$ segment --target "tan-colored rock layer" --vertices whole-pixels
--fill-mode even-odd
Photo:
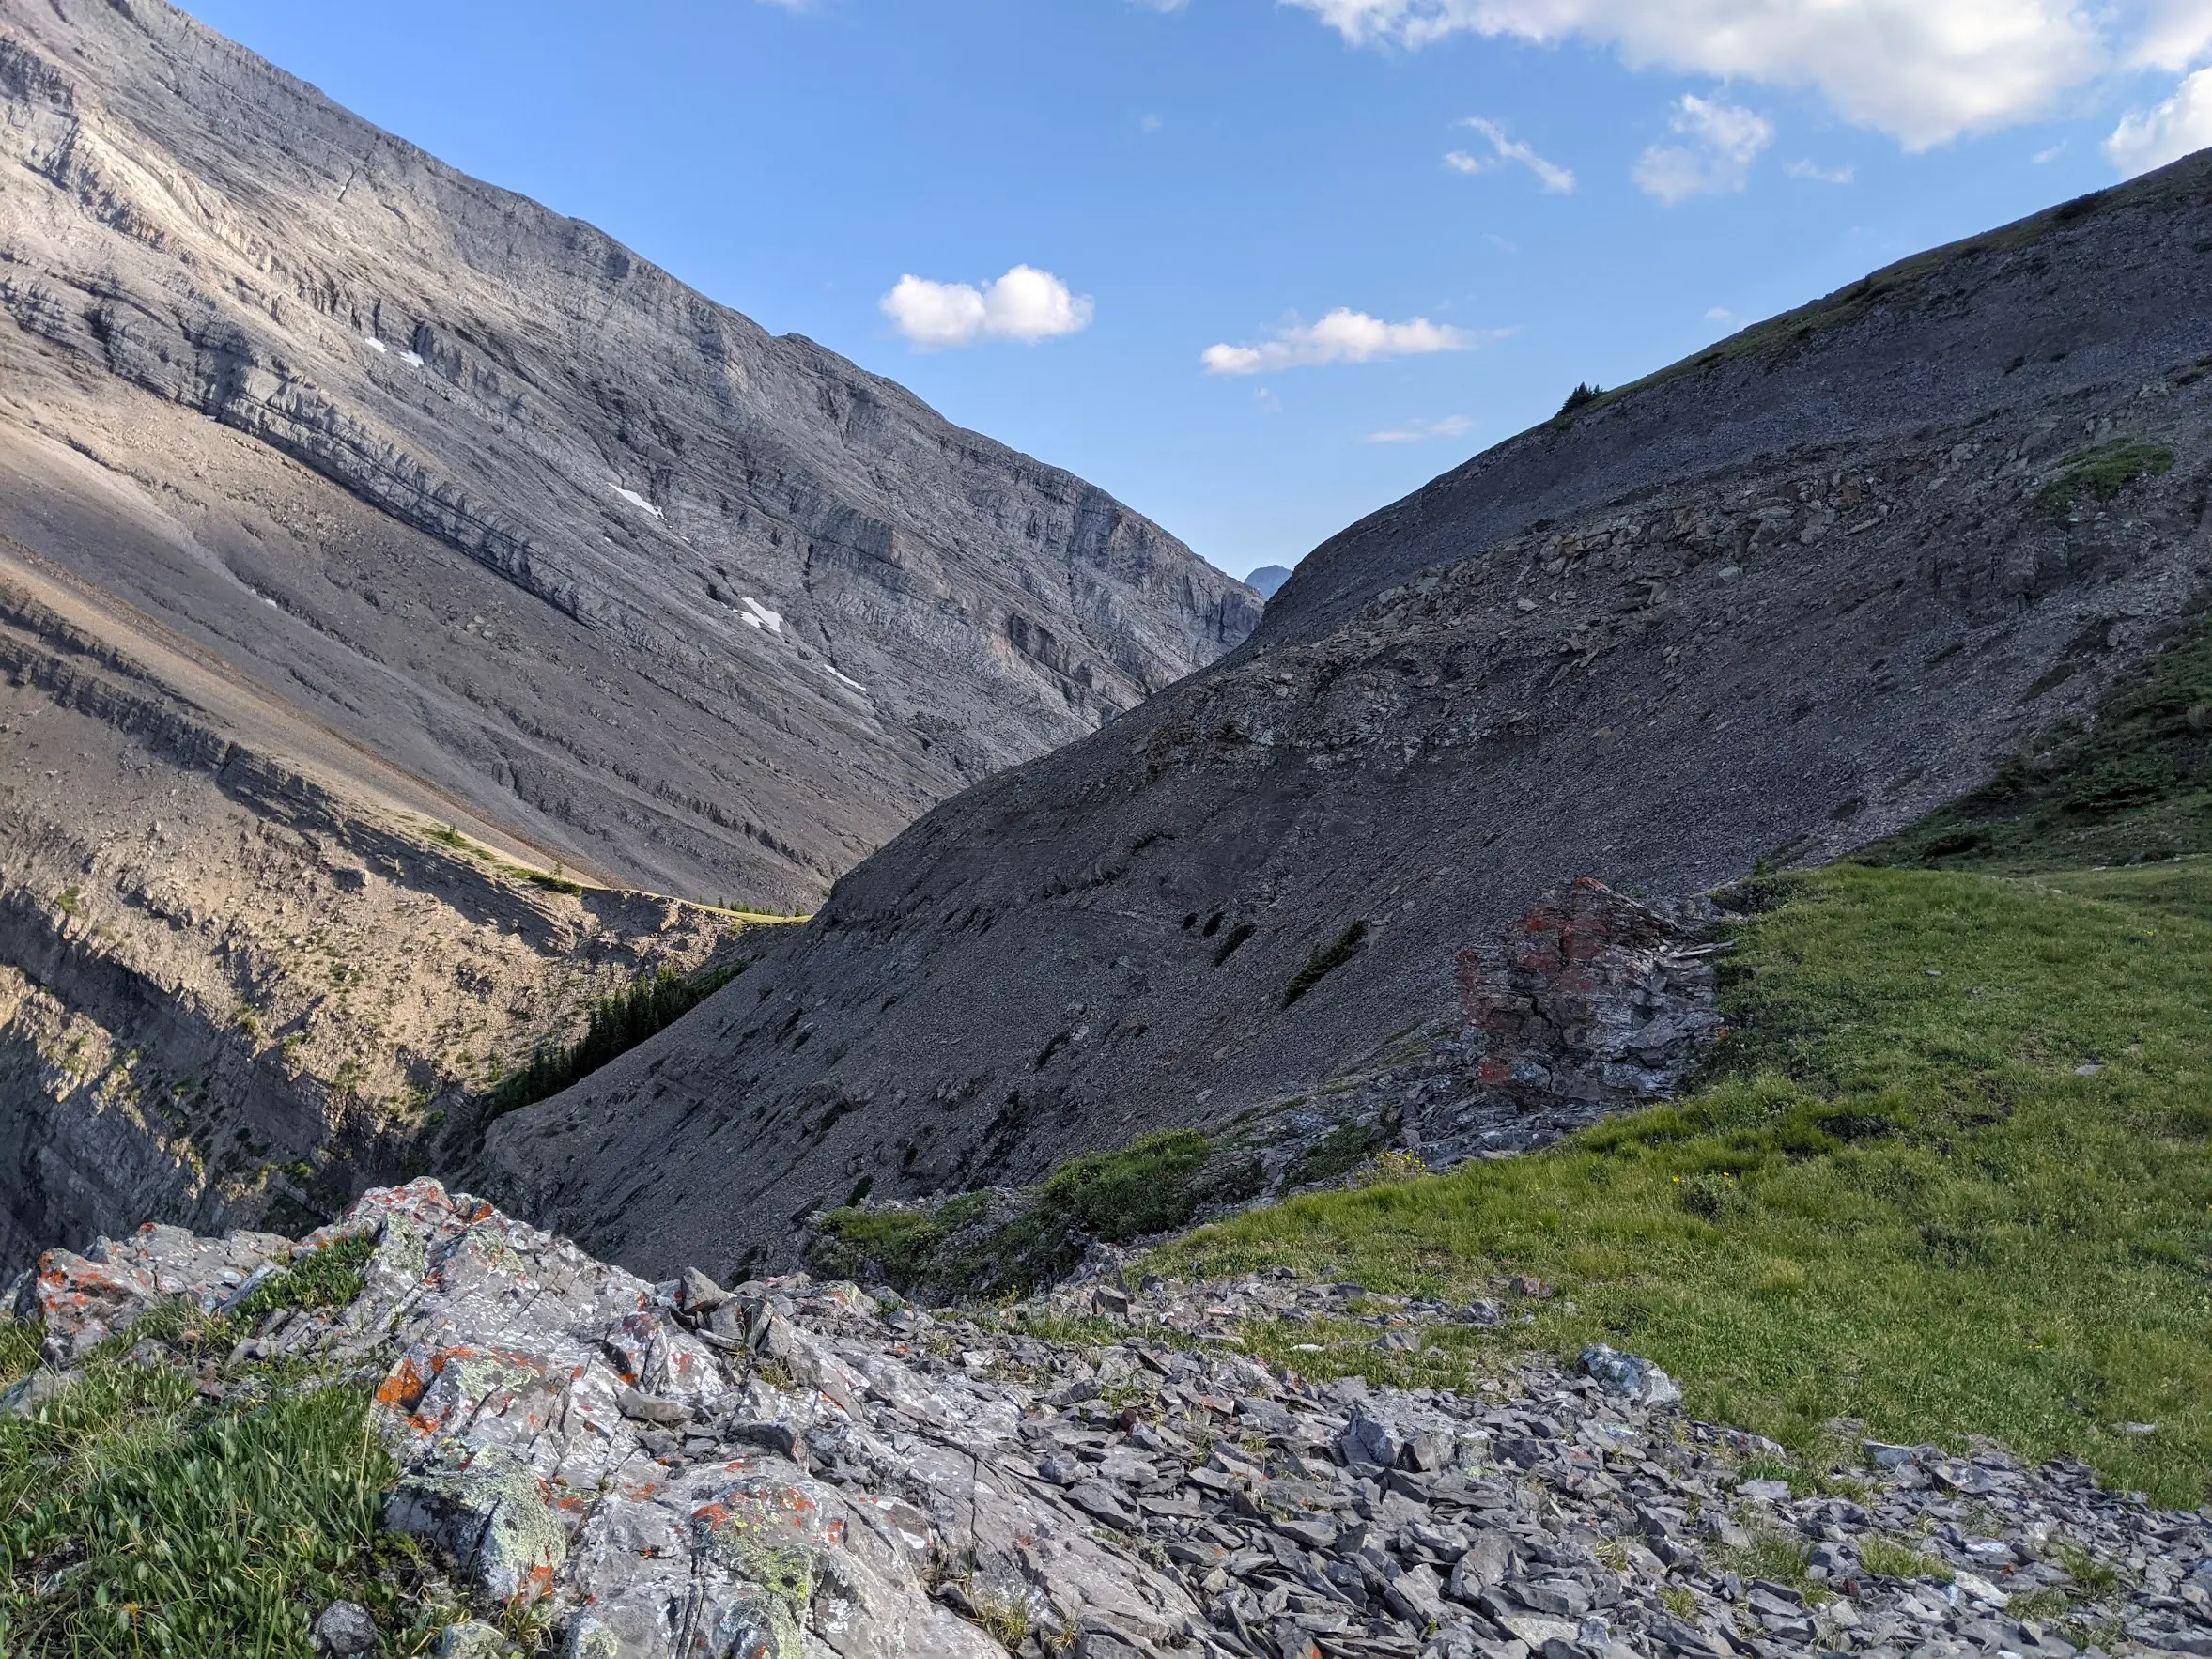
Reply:
[[[189,695],[49,608],[22,574],[0,584],[0,1263],[17,1265],[55,1239],[77,1245],[141,1212],[205,1228],[332,1208],[371,1177],[425,1164],[451,1116],[477,1111],[489,1083],[544,1042],[572,1037],[589,1002],[663,967],[687,971],[736,941],[738,919],[681,902],[559,880],[389,798],[271,757],[221,735]],[[240,698],[232,712],[251,726],[252,705]]]

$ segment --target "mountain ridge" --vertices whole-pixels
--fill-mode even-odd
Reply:
[[[159,0],[0,0],[0,1264],[159,1216],[208,1228],[325,1217],[364,1185],[432,1168],[467,1136],[503,1081],[639,981],[731,968],[762,919],[813,909],[839,873],[962,784],[1093,729],[1244,637],[1259,600],[1103,489],[941,419],[907,390],[710,301],[600,232],[437,163]]]
[[[539,605],[704,716],[695,748],[789,747],[850,755],[800,788],[755,775],[682,791],[757,796],[750,838],[682,803],[642,839],[615,813],[575,825],[612,768],[603,753],[554,759],[564,783],[518,807],[473,755],[448,766],[447,786],[613,876],[701,894],[750,881],[763,901],[805,898],[930,799],[1097,723],[1242,636],[1258,603],[1152,525],[1077,478],[944,423],[909,393],[797,336],[779,337],[700,295],[596,230],[449,169],[162,5],[55,8],[0,6],[17,178],[3,199],[8,257],[0,302],[14,319],[15,423],[99,452],[120,444],[82,404],[85,368],[202,414],[324,475],[385,519],[446,544]],[[368,654],[390,654],[374,616],[344,616],[333,594],[254,583],[312,626],[361,634]],[[224,461],[183,428],[140,472],[169,488],[180,468]],[[281,682],[301,641],[252,654],[229,640],[230,653]],[[515,742],[496,707],[456,709],[492,748]],[[56,536],[43,550],[111,585],[124,579]],[[353,515],[319,503],[310,536],[329,542]]]
[[[2166,635],[2212,576],[2203,522],[2205,355],[2212,350],[2212,199],[2200,156],[2070,212],[2058,209],[1829,302],[1824,325],[1798,322],[1507,442],[1334,538],[1302,563],[1245,645],[1106,730],[949,801],[843,879],[815,923],[686,1021],[575,1090],[497,1126],[485,1178],[503,1201],[641,1265],[684,1254],[797,1251],[805,1208],[1035,1180],[1060,1159],[1174,1125],[1211,1129],[1312,1088],[1358,1057],[1448,1016],[1452,961],[1559,882],[1590,875],[1623,892],[1690,893],[1775,863],[1829,858],[1912,822],[1982,780],[2027,735],[2081,709]],[[2149,457],[2108,480],[2113,453]]]

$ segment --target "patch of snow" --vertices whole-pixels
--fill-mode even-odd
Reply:
[[[425,366],[425,360],[416,352],[410,350],[401,353],[401,360],[411,366],[418,368]]]
[[[749,613],[743,613],[739,619],[747,625],[761,629],[764,626],[758,617]]]
[[[825,671],[844,685],[857,692],[864,693],[868,690],[865,686],[844,674],[830,664],[824,663]]]
[[[635,491],[618,485],[614,488],[614,494],[659,520],[665,518],[663,511],[644,497]]]
[[[750,613],[744,619],[763,628],[781,636],[783,618],[781,614],[766,608],[754,598],[747,597],[740,599]]]
[[[365,345],[380,355],[388,354],[389,349],[385,343],[374,337],[364,336]]]

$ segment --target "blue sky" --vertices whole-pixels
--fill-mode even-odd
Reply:
[[[1903,255],[2034,210],[2212,141],[2212,0],[186,0],[195,15],[449,163],[593,223],[771,331],[800,333],[912,387],[951,417],[1106,486],[1231,573],[1294,560],[1345,524],[1552,412],[1579,380],[1617,384]]]

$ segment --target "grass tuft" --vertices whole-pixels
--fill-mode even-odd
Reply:
[[[1930,1579],[1948,1583],[1954,1578],[1953,1571],[1938,1558],[1908,1544],[1880,1535],[1873,1535],[1864,1540],[1860,1550],[1861,1566],[1866,1574],[1878,1577],[1903,1579]]]
[[[365,1287],[362,1272],[377,1250],[377,1239],[370,1234],[342,1237],[320,1249],[297,1256],[289,1265],[272,1275],[245,1298],[228,1317],[250,1327],[272,1310],[295,1309],[332,1309],[348,1307],[359,1297]]]
[[[432,1633],[456,1611],[430,1594],[415,1546],[380,1531],[378,1515],[395,1471],[368,1421],[366,1394],[345,1385],[263,1386],[226,1404],[203,1400],[194,1372],[178,1364],[138,1365],[107,1358],[30,1416],[0,1420],[0,1651],[91,1659],[224,1653],[244,1659],[313,1659],[309,1620],[333,1600],[353,1599],[371,1608],[394,1654],[426,1652]]]
[[[2056,473],[2038,494],[2037,506],[2062,520],[2085,501],[2110,502],[2141,478],[2160,475],[2171,470],[2175,458],[2173,450],[2130,440],[2116,440],[2066,457]]]

